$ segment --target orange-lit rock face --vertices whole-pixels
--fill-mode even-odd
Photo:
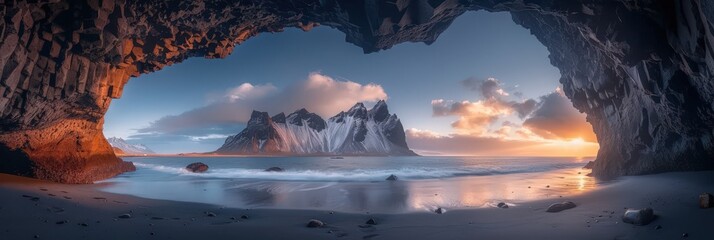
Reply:
[[[432,42],[459,15],[469,10],[511,11],[515,22],[529,29],[551,51],[550,61],[561,70],[563,90],[577,108],[588,114],[601,146],[594,168],[595,175],[610,176],[675,170],[714,169],[714,109],[714,83],[711,78],[713,68],[710,19],[714,18],[714,9],[708,1],[606,1],[600,4],[581,4],[579,0],[567,1],[473,0],[358,1],[352,0],[192,1],[170,0],[87,0],[76,1],[5,1],[0,7],[0,108],[0,171],[17,173],[64,182],[87,182],[115,175],[132,167],[115,157],[102,135],[102,118],[112,99],[120,97],[124,85],[130,77],[154,71],[190,57],[222,58],[230,54],[234,47],[257,33],[279,31],[286,27],[299,27],[307,31],[318,23],[346,32],[346,40],[371,53],[407,41]]]

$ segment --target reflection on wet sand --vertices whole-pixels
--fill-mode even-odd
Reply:
[[[149,198],[210,203],[230,207],[245,208],[316,209],[347,212],[368,212],[397,213],[417,211],[432,211],[439,207],[450,209],[465,208],[491,207],[501,201],[515,206],[523,202],[548,198],[557,198],[575,195],[591,190],[599,184],[595,179],[586,176],[579,167],[548,172],[511,174],[487,176],[468,176],[442,179],[359,182],[270,181],[209,179],[201,181],[178,181],[155,183],[145,183],[121,182],[105,185],[104,190],[112,192],[132,194]]]

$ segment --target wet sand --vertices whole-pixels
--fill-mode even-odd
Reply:
[[[96,185],[65,185],[0,174],[0,234],[3,239],[303,239],[681,239],[686,232],[688,239],[714,239],[714,209],[699,209],[697,196],[703,192],[714,192],[714,172],[688,172],[629,177],[625,177],[582,194],[524,202],[508,209],[488,208],[453,210],[449,209],[443,214],[427,212],[394,214],[365,213],[344,213],[319,210],[239,209],[204,204],[148,199],[99,191]],[[626,208],[638,208],[653,207],[658,218],[647,226],[636,226],[622,223],[620,218]],[[578,207],[557,213],[548,213],[544,210],[553,202],[574,201]],[[304,227],[310,219],[318,219],[328,224],[320,229]],[[364,225],[369,218],[375,219],[378,225]],[[124,214],[130,214],[132,218],[119,218]]]

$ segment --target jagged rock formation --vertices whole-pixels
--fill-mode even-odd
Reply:
[[[111,137],[107,139],[108,142],[114,149],[115,154],[120,155],[137,155],[150,154],[154,154],[155,152],[146,146],[142,144],[131,144],[125,141],[124,139],[115,137]],[[117,153],[117,148],[121,150],[121,154]]]
[[[120,97],[124,85],[130,77],[159,70],[163,67],[191,57],[219,58],[227,56],[236,45],[261,32],[275,32],[287,27],[298,27],[308,30],[319,23],[345,32],[347,41],[372,52],[406,41],[432,42],[460,14],[473,10],[510,11],[515,22],[529,29],[551,51],[550,62],[561,70],[564,91],[578,109],[586,113],[598,137],[601,148],[593,167],[594,174],[600,176],[649,173],[674,170],[714,169],[714,92],[711,23],[714,17],[714,5],[709,1],[647,0],[573,1],[523,0],[404,0],[382,1],[340,0],[191,1],[169,0],[116,0],[42,1],[4,1],[0,6],[0,75],[0,171],[18,173],[57,181],[74,182],[105,178],[132,168],[116,158],[102,135],[102,118],[112,99]]]
[[[271,118],[266,112],[253,111],[245,129],[238,134],[227,138],[224,144],[215,152],[221,154],[271,154],[306,155],[417,155],[408,148],[403,127],[396,114],[390,114],[385,101],[380,101],[371,109],[367,110],[363,103],[357,103],[348,112],[341,112],[327,121],[323,120],[319,115],[310,112],[303,108],[292,113],[286,117],[284,113],[277,114]]]

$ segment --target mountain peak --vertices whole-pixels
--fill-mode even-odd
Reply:
[[[268,123],[270,119],[268,113],[266,112],[262,112],[254,110],[253,110],[251,114],[250,120],[248,121],[248,125],[259,125],[266,124]]]
[[[351,116],[356,118],[365,119],[367,118],[367,110],[364,105],[363,103],[359,102],[360,103],[356,103],[352,108],[351,107],[347,113],[348,116]]]
[[[286,123],[286,116],[283,112],[279,112],[281,113],[274,115],[275,116],[271,117],[273,121],[273,122],[278,123]]]
[[[368,111],[370,117],[373,119],[377,122],[381,122],[389,117],[390,115],[387,104],[384,100],[381,100],[377,102],[377,103],[373,108]]]

